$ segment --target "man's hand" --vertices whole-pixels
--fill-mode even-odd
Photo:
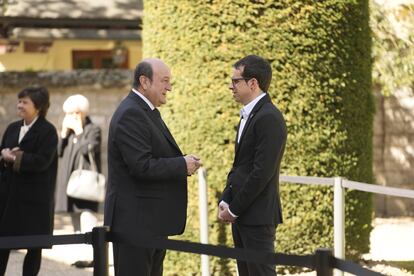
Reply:
[[[221,212],[223,212],[227,207],[228,209],[228,204],[226,202],[222,201],[221,201],[218,207],[219,207],[218,210],[218,217],[219,221],[224,222],[223,217],[222,219]]]
[[[200,158],[193,154],[192,154],[184,156],[187,168],[187,175],[193,175],[202,164]]]
[[[221,222],[228,223],[234,223],[236,219],[236,218],[232,216],[229,212],[229,205],[225,202],[223,201],[219,203],[218,218]]]

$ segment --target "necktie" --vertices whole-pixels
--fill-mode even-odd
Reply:
[[[161,115],[158,109],[156,108],[154,108],[153,112],[155,115],[159,120],[164,129],[168,129],[167,128],[161,117]]]

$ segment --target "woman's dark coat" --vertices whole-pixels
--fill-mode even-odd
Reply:
[[[23,124],[23,120],[11,123],[7,128],[3,136],[0,149],[19,147],[21,151],[18,153],[14,164],[7,164],[4,160],[0,161],[1,180],[0,181],[0,236],[17,235],[52,234],[53,230],[54,206],[54,197],[57,168],[57,147],[58,139],[55,127],[43,117],[39,117],[23,138],[19,144],[18,140],[20,129]]]

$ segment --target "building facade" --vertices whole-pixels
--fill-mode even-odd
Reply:
[[[40,71],[86,69],[132,69],[142,57],[141,36],[142,0],[97,0],[93,1],[79,0],[70,1],[42,0],[2,0],[0,4],[0,71]]]

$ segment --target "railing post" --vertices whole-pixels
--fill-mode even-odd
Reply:
[[[97,227],[93,228],[92,233],[92,241],[94,261],[94,271],[93,276],[109,276],[108,265],[108,243],[106,240],[106,235],[109,229],[108,227],[103,226],[101,227]]]
[[[345,259],[345,194],[343,186],[342,188],[342,183],[343,179],[340,177],[335,177],[334,182],[334,255],[336,258]],[[344,274],[342,271],[335,269],[334,274],[337,276],[343,276]]]
[[[208,200],[207,191],[206,170],[202,167],[198,170],[199,190],[199,201],[200,223],[200,242],[204,244],[208,244]],[[201,268],[202,276],[210,276],[209,263],[209,255],[201,255]]]
[[[332,276],[332,251],[328,249],[320,248],[318,249],[317,249],[315,253],[315,257],[316,275],[319,276]]]

